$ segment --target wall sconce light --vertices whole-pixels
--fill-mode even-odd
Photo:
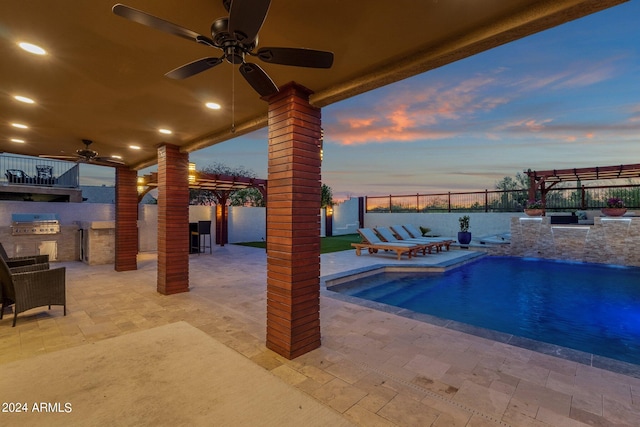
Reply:
[[[332,216],[333,214],[333,210],[332,206],[327,206],[326,209],[326,213],[328,216]]]
[[[188,177],[188,181],[190,184],[195,183],[196,179],[196,163],[194,163],[190,162],[188,165],[188,171],[189,175]]]
[[[323,144],[324,134],[324,130],[325,129],[321,128],[321,135],[318,144],[319,149],[320,147],[320,160],[323,161]]]
[[[139,176],[138,178],[137,176],[137,191],[138,193],[142,193],[145,191],[146,187],[145,179],[143,176]]]

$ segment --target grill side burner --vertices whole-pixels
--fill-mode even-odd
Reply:
[[[60,233],[60,226],[58,218],[56,214],[12,214],[12,235],[39,235],[56,234]]]

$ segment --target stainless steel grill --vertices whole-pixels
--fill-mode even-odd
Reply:
[[[57,214],[12,214],[12,235],[31,235],[54,234],[60,233],[60,226]]]

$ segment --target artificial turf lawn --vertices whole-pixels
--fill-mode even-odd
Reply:
[[[359,243],[361,240],[358,234],[348,234],[339,236],[325,237],[321,238],[321,253],[327,253],[348,250],[353,249],[350,243]],[[260,248],[266,248],[266,242],[261,241],[259,242],[245,242],[237,243],[235,244]]]

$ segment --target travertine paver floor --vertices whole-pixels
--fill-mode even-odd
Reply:
[[[178,321],[185,321],[207,333],[304,392],[340,412],[348,419],[362,426],[587,426],[640,426],[640,379],[610,372],[346,302],[323,295],[321,301],[322,347],[292,361],[287,360],[265,348],[266,312],[266,257],[263,250],[229,245],[214,248],[214,255],[192,255],[190,259],[191,292],[165,297],[156,292],[156,254],[140,254],[137,271],[116,273],[111,266],[87,266],[81,263],[60,263],[67,267],[68,316],[63,317],[60,308],[33,310],[19,316],[16,328],[11,328],[11,313],[0,322],[0,364]],[[322,255],[322,274],[327,275],[367,265],[397,263],[394,257],[382,255],[356,257],[353,251]],[[457,255],[458,250],[426,257],[419,262],[436,262]]]

